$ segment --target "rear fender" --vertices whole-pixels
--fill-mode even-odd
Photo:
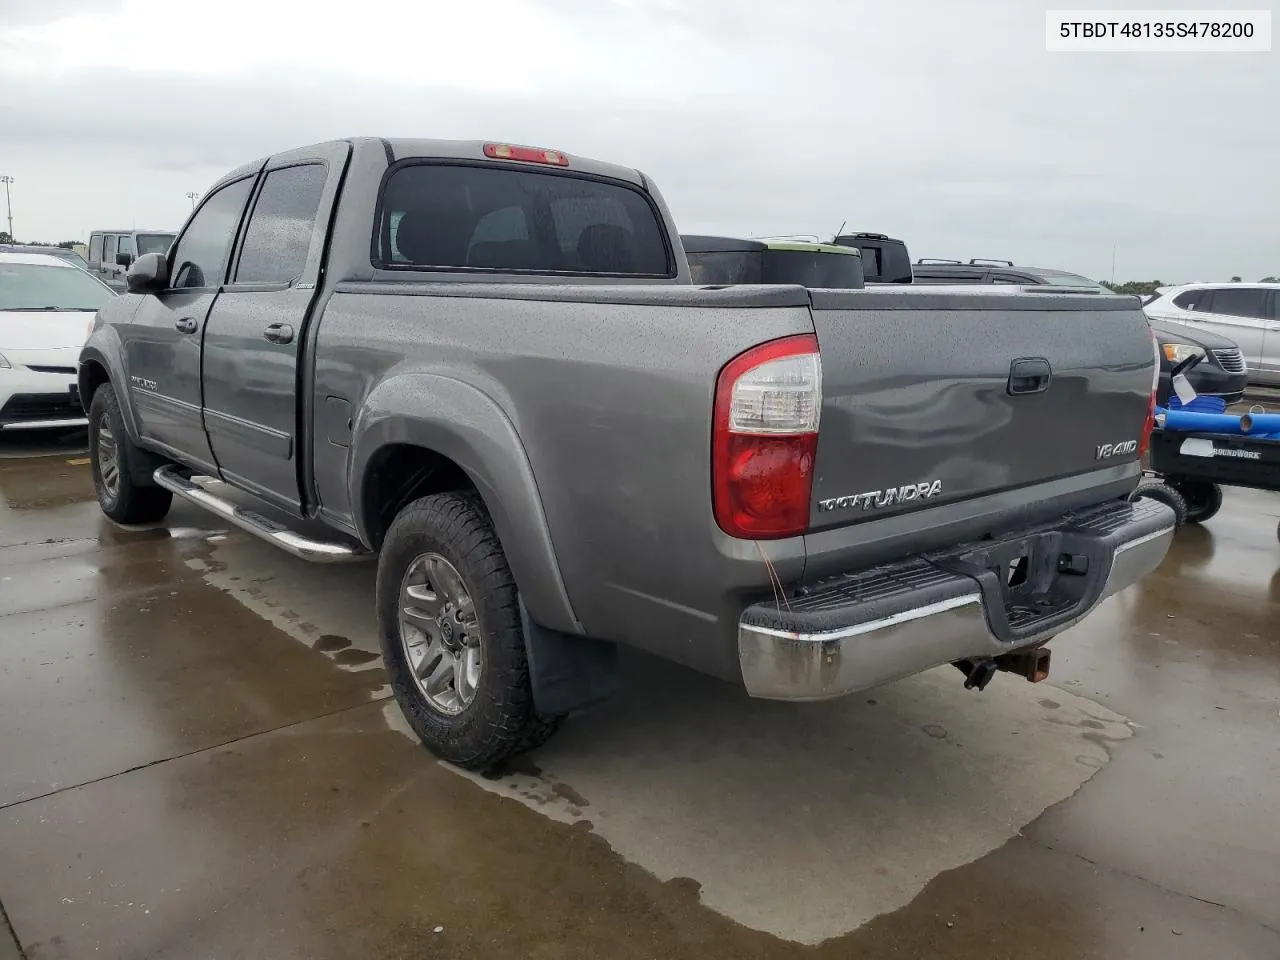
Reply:
[[[363,542],[373,546],[373,519],[365,515],[363,493],[369,465],[380,450],[389,445],[414,445],[451,459],[467,474],[479,492],[491,516],[522,597],[532,617],[543,627],[570,633],[582,633],[564,584],[536,482],[522,443],[511,420],[492,398],[467,383],[434,374],[412,373],[390,377],[371,390],[352,425],[352,453],[348,487],[358,534]]]

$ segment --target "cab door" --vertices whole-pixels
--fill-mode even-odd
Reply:
[[[273,157],[265,167],[226,286],[213,305],[204,338],[203,382],[204,423],[222,478],[285,509],[297,510],[301,502],[298,466],[301,445],[298,364],[306,323],[320,283],[325,240],[341,177],[351,149],[348,143],[329,143]]]
[[[206,318],[224,282],[231,253],[256,177],[256,171],[225,183],[208,194],[169,253],[169,288],[146,296],[122,334],[127,386],[144,445],[165,453],[186,464],[211,473],[215,468],[201,413],[201,345]]]

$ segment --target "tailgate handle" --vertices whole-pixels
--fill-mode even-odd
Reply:
[[[1052,374],[1049,362],[1043,358],[1026,358],[1012,361],[1008,381],[1008,394],[1014,395],[1040,393],[1046,390],[1051,380]]]

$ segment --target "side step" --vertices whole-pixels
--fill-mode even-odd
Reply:
[[[156,484],[178,496],[212,512],[245,531],[269,542],[295,556],[308,561],[328,564],[356,562],[372,559],[375,554],[359,546],[338,541],[325,541],[310,539],[257,512],[235,504],[204,489],[198,482],[211,482],[213,478],[186,476],[178,466],[168,465],[157,469],[152,476]]]

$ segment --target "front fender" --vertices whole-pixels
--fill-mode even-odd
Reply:
[[[100,319],[80,352],[77,374],[78,389],[87,413],[94,379],[89,364],[96,363],[104,369],[115,392],[123,421],[130,439],[136,445],[139,441],[139,431],[128,382],[124,368],[123,353],[119,337],[114,327],[103,324]]]
[[[528,612],[542,626],[566,632],[582,633],[563,581],[534,475],[517,430],[500,406],[489,396],[465,382],[435,374],[405,373],[385,379],[369,393],[352,424],[352,453],[347,487],[360,540],[371,544],[370,518],[364,515],[364,489],[369,465],[380,450],[389,445],[410,445],[428,449],[453,461],[470,477],[486,504]]]

